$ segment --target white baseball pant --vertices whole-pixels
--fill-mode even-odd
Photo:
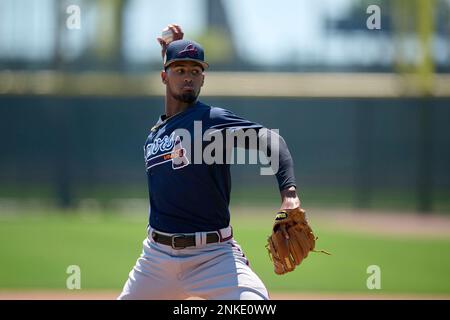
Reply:
[[[233,239],[224,242],[199,245],[182,249],[174,249],[170,246],[155,242],[150,236],[143,241],[143,251],[130,274],[118,299],[144,300],[179,300],[191,297],[197,297],[205,299],[226,300],[269,300],[268,292],[261,280],[252,270],[238,243]]]

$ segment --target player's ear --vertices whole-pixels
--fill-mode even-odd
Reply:
[[[201,86],[203,86],[204,85],[205,75],[206,74],[202,73],[202,81]]]
[[[167,72],[164,70],[162,70],[161,73],[161,79],[164,84],[167,84]]]

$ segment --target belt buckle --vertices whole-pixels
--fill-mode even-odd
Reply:
[[[176,247],[175,244],[175,240],[178,238],[185,238],[187,237],[183,234],[176,234],[171,237],[171,247],[176,250],[178,250],[186,248],[185,246],[183,247]]]

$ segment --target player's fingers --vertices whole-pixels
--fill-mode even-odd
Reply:
[[[177,34],[182,35],[183,35],[183,32],[180,26],[174,24],[175,29]]]
[[[169,24],[168,27],[168,29],[172,31],[173,35],[173,41],[183,39],[184,35],[183,30],[182,32],[181,27],[176,24]]]
[[[174,34],[177,34],[178,32],[178,30],[175,25],[171,24],[170,23],[169,28]]]
[[[166,43],[165,42],[162,38],[157,37],[159,38],[156,39],[158,43],[162,46]]]
[[[174,36],[174,40],[179,40],[183,39],[184,34],[183,33],[179,33]]]

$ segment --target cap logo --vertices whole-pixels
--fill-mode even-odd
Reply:
[[[183,50],[178,53],[178,56],[186,55],[192,58],[196,58],[198,53],[197,48],[192,44],[188,44]]]

